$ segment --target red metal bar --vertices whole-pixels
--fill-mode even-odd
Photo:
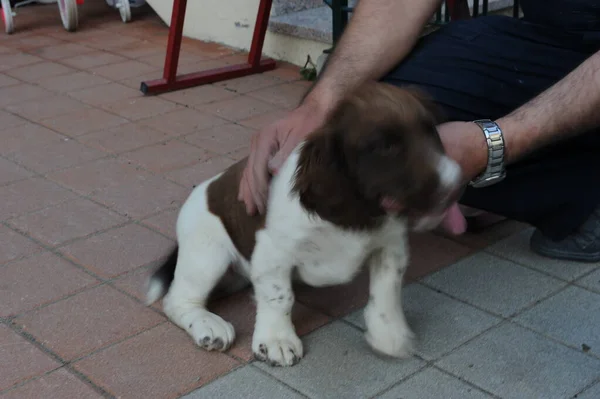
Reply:
[[[448,8],[452,20],[468,19],[471,18],[469,6],[467,0],[446,0],[446,7]],[[473,0],[478,1],[480,0]]]
[[[275,68],[276,62],[270,59],[260,60],[271,8],[272,0],[260,0],[259,8],[247,63],[216,68],[200,72],[181,75],[177,75],[177,69],[181,45],[187,0],[174,0],[167,50],[163,74],[163,78],[141,83],[141,91],[145,94],[154,94],[197,86],[268,71]]]

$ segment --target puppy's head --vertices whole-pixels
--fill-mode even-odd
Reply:
[[[295,188],[304,207],[323,218],[341,226],[360,228],[373,227],[387,214],[407,217],[413,229],[420,230],[434,228],[442,219],[445,211],[452,202],[456,201],[460,193],[460,167],[446,155],[436,129],[439,119],[435,105],[420,92],[414,89],[404,89],[378,82],[368,82],[350,95],[338,106],[324,127],[309,136],[301,151],[295,183]]]

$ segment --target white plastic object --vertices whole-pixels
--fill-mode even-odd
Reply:
[[[5,31],[8,34],[12,34],[14,31],[13,14],[9,0],[0,0],[1,1],[2,9],[2,18],[4,23]]]
[[[61,17],[62,22],[64,27],[67,31],[72,32],[76,30],[78,26],[78,13],[77,4],[76,0],[58,0],[59,9]]]
[[[119,0],[117,4],[121,17],[121,18],[124,23],[127,23],[131,21],[131,9],[129,0]]]

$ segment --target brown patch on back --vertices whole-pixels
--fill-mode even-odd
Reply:
[[[254,216],[249,216],[246,211],[244,203],[237,199],[239,185],[247,162],[247,158],[245,158],[231,166],[218,178],[209,184],[207,188],[207,194],[208,208],[211,213],[220,218],[227,232],[238,251],[249,261],[255,245],[255,236],[257,231],[264,228],[265,224],[265,215],[258,214]]]

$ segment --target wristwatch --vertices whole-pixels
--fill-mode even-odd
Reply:
[[[502,131],[496,123],[488,119],[473,120],[482,130],[486,138],[488,149],[488,163],[485,171],[475,178],[468,184],[472,187],[477,188],[487,187],[500,182],[506,177],[506,172],[504,159],[505,157],[505,144]]]

